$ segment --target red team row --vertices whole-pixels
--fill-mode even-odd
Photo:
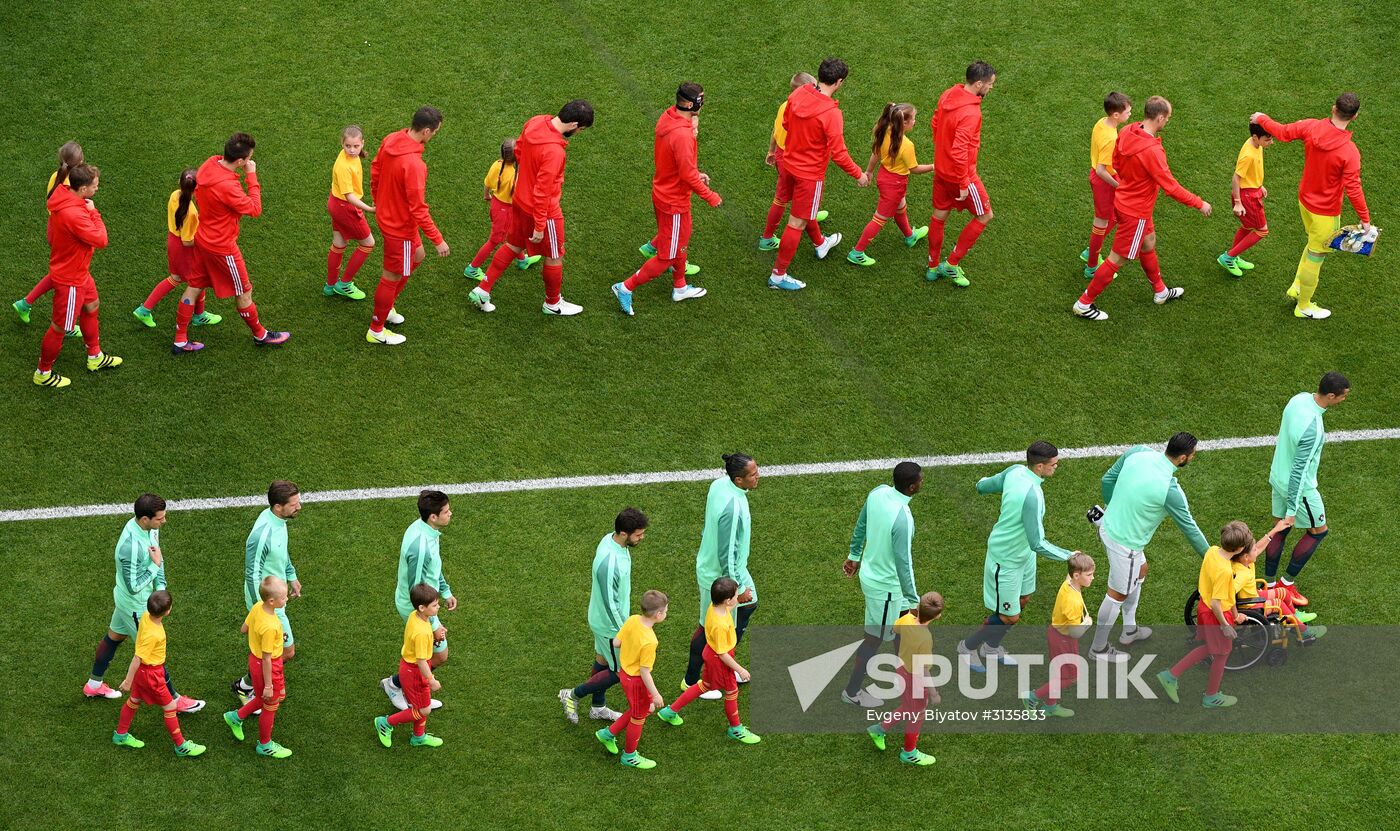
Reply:
[[[905,131],[915,123],[912,105],[886,106],[866,170],[856,164],[845,146],[843,117],[835,95],[849,73],[845,62],[828,57],[814,77],[799,72],[775,122],[770,158],[778,170],[777,189],[758,248],[778,252],[767,285],[783,291],[806,287],[787,272],[804,233],[822,258],[841,241],[841,234],[823,235],[819,223],[825,174],[832,161],[862,187],[876,181],[881,197],[874,217],[848,259],[859,266],[875,263],[863,251],[889,218],[895,217],[910,247],[927,233],[929,250],[926,279],[971,284],[960,265],[993,216],[990,196],[978,173],[983,99],[996,83],[994,68],[978,60],[968,67],[964,81],[942,92],[931,121],[935,164],[919,165]],[[347,127],[333,173],[328,209],[334,230],[325,293],[364,299],[353,279],[375,243],[365,212],[375,212],[384,239],[382,272],[366,337],[369,342],[396,346],[406,339],[386,327],[403,321],[394,304],[425,253],[420,233],[445,257],[451,252],[425,200],[427,168],[422,153],[443,122],[436,108],[422,107],[409,127],[384,137],[371,165],[373,207],[364,202],[360,129]],[[150,308],[174,286],[183,283],[172,353],[198,352],[204,345],[189,339],[188,328],[220,320],[203,309],[205,292],[232,299],[258,345],[277,346],[291,334],[264,328],[253,300],[252,281],[238,243],[240,219],[263,211],[252,136],[237,132],[196,171],[185,171],[169,205],[169,280],[159,284],[135,315],[151,326]],[[1165,286],[1158,265],[1153,215],[1159,191],[1208,216],[1212,207],[1173,178],[1159,134],[1171,116],[1171,103],[1157,95],[1146,100],[1143,120],[1117,132],[1132,110],[1127,96],[1113,92],[1092,135],[1090,179],[1096,219],[1084,257],[1091,282],[1072,308],[1077,316],[1095,321],[1108,318],[1094,303],[1125,260],[1139,259],[1160,305],[1183,295],[1183,289]],[[482,281],[468,297],[483,313],[495,310],[490,294],[506,269],[542,260],[546,315],[573,316],[583,308],[562,298],[565,225],[561,199],[568,139],[594,123],[590,103],[574,99],[557,113],[531,117],[486,178],[493,232],[466,272]],[[1331,313],[1311,303],[1323,258],[1340,223],[1342,192],[1347,194],[1364,225],[1370,220],[1359,181],[1360,157],[1347,128],[1360,107],[1354,93],[1339,96],[1330,118],[1280,124],[1257,112],[1234,177],[1235,211],[1243,226],[1219,264],[1233,275],[1253,266],[1238,256],[1265,234],[1262,148],[1274,139],[1305,141],[1305,167],[1298,194],[1308,241],[1289,295],[1297,299],[1296,316],[1320,320]],[[53,287],[53,323],[44,338],[34,384],[62,388],[70,381],[52,370],[66,334],[83,333],[90,372],[117,366],[123,361],[101,351],[97,321],[98,295],[89,267],[94,250],[108,245],[106,227],[92,200],[99,186],[98,168],[83,163],[81,149],[72,141],[63,148],[48,197],[50,272],[15,308],[27,323],[30,304]],[[684,278],[698,269],[687,261],[693,193],[714,207],[722,203],[697,165],[702,86],[687,82],[656,124],[652,197],[658,233],[642,250],[651,256],[630,278],[611,287],[623,312],[633,314],[633,291],[665,271],[673,271],[673,301],[705,295]],[[933,212],[928,229],[909,226],[905,196],[909,174],[933,172]],[[946,220],[957,209],[973,215],[943,259]],[[339,273],[347,241],[360,243],[341,277]],[[1099,263],[1097,254],[1116,226],[1110,257]],[[785,210],[789,218],[780,238],[774,235]],[[500,240],[484,272],[478,268]]]

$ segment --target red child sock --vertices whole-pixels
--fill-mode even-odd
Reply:
[[[738,727],[740,723],[738,704],[738,688],[724,692],[724,709],[728,722],[731,727]]]
[[[369,255],[373,250],[372,246],[359,245],[352,254],[345,270],[342,281],[346,283],[353,282],[363,264]]]
[[[236,715],[241,720],[246,720],[251,717],[254,713],[262,708],[262,702],[260,697],[255,696],[237,710]]]
[[[259,320],[257,307],[253,302],[246,307],[238,309],[238,313],[248,327],[250,331],[255,338],[260,339],[266,336],[267,332],[266,328],[261,325]]]
[[[1089,239],[1088,248],[1087,265],[1091,268],[1097,268],[1098,257],[1099,257],[1109,229],[1107,226],[1101,228],[1097,225],[1092,226],[1091,235]]]
[[[1237,257],[1262,240],[1262,235],[1253,231],[1246,231],[1241,228],[1241,233],[1237,233],[1234,245],[1228,252],[1228,256],[1233,257]]]
[[[634,753],[636,752],[645,722],[645,717],[639,718],[630,718],[626,728],[626,734],[624,746],[624,752],[629,753]]]
[[[200,315],[204,313],[205,309],[205,291],[201,290],[196,299],[194,306],[194,315]]]
[[[785,205],[774,201],[770,206],[767,214],[762,237],[769,238],[773,237],[785,211]]]
[[[263,707],[258,719],[259,738],[259,742],[264,745],[268,744],[271,741],[273,726],[277,711],[277,705]]]
[[[948,258],[949,265],[958,265],[961,261],[970,251],[986,227],[986,223],[981,222],[974,219],[967,224],[960,234],[953,249]]]
[[[820,229],[819,223],[814,219],[807,223],[805,230],[807,236],[814,246],[820,246],[825,242],[825,238]]]
[[[148,311],[154,310],[156,306],[176,285],[168,278],[163,278],[157,282],[148,295],[145,301],[142,303],[142,307]]]
[[[886,220],[877,216],[867,223],[854,249],[855,251],[863,253],[870,243],[874,240],[886,223]]]
[[[907,208],[899,208],[894,218],[901,234],[907,238],[913,235],[913,230],[908,218]]]
[[[489,239],[477,250],[470,263],[471,267],[478,268],[485,262],[497,245],[493,240]]]
[[[195,313],[195,305],[183,296],[177,307],[177,322],[175,340],[175,344],[184,344],[188,342],[188,330],[191,320]],[[200,297],[202,300],[202,292]]]
[[[703,681],[691,685],[678,697],[671,703],[670,707],[673,712],[677,712],[708,690]]]
[[[127,734],[139,706],[132,699],[128,698],[121,710],[116,732],[123,735]]]
[[[170,735],[173,742],[177,747],[184,744],[184,740],[178,719],[178,713],[174,710],[163,711],[165,727]]]
[[[774,275],[781,275],[785,274],[798,248],[803,232],[802,230],[789,224],[785,228],[781,237],[773,272]]]
[[[327,286],[334,286],[339,280],[339,275],[344,255],[345,247],[332,245],[328,254],[328,267]]]
[[[414,710],[410,707],[388,716],[387,721],[390,726],[398,726],[409,723],[414,721]]]

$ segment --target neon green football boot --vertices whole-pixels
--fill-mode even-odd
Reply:
[[[128,733],[120,733],[114,732],[112,736],[112,741],[114,745],[136,749],[143,748],[145,744],[143,741],[136,738]]]

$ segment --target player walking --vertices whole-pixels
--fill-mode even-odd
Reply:
[[[371,164],[371,186],[378,222],[384,238],[383,272],[374,296],[374,306],[366,341],[390,346],[402,344],[407,338],[385,328],[386,324],[398,325],[405,319],[393,308],[408,279],[425,255],[419,234],[424,232],[434,244],[439,257],[449,257],[450,247],[434,223],[425,198],[427,167],[422,158],[426,143],[432,139],[441,127],[442,115],[437,109],[425,105],[415,112],[410,127],[385,136]]]
[[[286,480],[276,480],[269,486],[268,495],[269,507],[260,513],[245,543],[245,568],[243,586],[246,609],[250,612],[265,599],[259,592],[265,578],[270,577],[286,583],[286,598],[301,597],[301,585],[288,552],[287,522],[297,516],[301,508],[300,491],[294,483]],[[281,659],[291,660],[295,653],[294,635],[286,612],[285,601],[274,610],[280,625],[282,640]],[[254,697],[255,688],[251,678],[246,676],[230,684],[241,703],[245,704]]]
[[[935,167],[932,191],[933,211],[929,226],[929,260],[925,278],[931,282],[946,276],[957,286],[966,287],[971,283],[959,265],[993,217],[989,196],[978,175],[977,167],[982,121],[981,102],[994,86],[997,72],[984,61],[975,61],[965,70],[965,83],[953,85],[941,95],[931,120]],[[964,210],[972,214],[972,220],[964,227],[947,259],[941,261],[946,221],[952,210]]]
[[[525,123],[515,149],[518,167],[511,225],[504,247],[497,249],[480,284],[470,292],[469,299],[482,313],[495,311],[490,292],[506,268],[524,252],[543,255],[542,276],[545,288],[545,302],[542,308],[545,315],[572,316],[581,313],[582,307],[562,299],[563,267],[565,248],[564,217],[560,202],[564,177],[568,139],[594,123],[593,106],[585,100],[577,99],[565,104],[556,116],[545,114],[534,116]]]
[[[975,488],[980,495],[1001,494],[1000,514],[988,538],[984,569],[984,606],[990,613],[979,630],[957,645],[957,653],[965,658],[973,670],[985,670],[981,657],[993,658],[1007,665],[1016,664],[1001,644],[1011,627],[1019,621],[1025,606],[1037,585],[1037,554],[1061,562],[1080,552],[1067,550],[1045,539],[1043,519],[1045,510],[1042,482],[1056,473],[1059,461],[1057,447],[1045,441],[1036,441],[1028,447],[1025,464],[1014,464],[994,476],[981,478]]]
[[[1106,508],[1101,515],[1098,509],[1090,513],[1092,518],[1101,519],[1099,534],[1106,550],[1109,567],[1108,587],[1097,615],[1097,624],[1090,654],[1101,660],[1124,661],[1128,656],[1108,645],[1110,632],[1121,611],[1125,623],[1118,642],[1125,645],[1151,637],[1152,629],[1136,624],[1136,613],[1148,567],[1145,550],[1163,520],[1170,515],[1199,557],[1204,555],[1209,546],[1192,515],[1184,492],[1176,479],[1176,472],[1187,465],[1196,455],[1197,438],[1182,431],[1172,436],[1163,453],[1145,445],[1134,446],[1120,456],[1102,478],[1101,489]]]
[[[1369,228],[1370,218],[1360,179],[1360,155],[1348,128],[1359,112],[1360,101],[1356,93],[1346,92],[1338,96],[1328,119],[1308,119],[1286,124],[1278,123],[1264,113],[1253,113],[1250,121],[1260,124],[1278,141],[1287,142],[1301,139],[1304,143],[1304,168],[1299,187],[1299,207],[1308,240],[1300,260],[1295,281],[1286,293],[1297,300],[1294,317],[1323,320],[1332,313],[1312,302],[1320,277],[1320,272],[1332,238],[1339,229],[1343,191],[1365,228]]]
[[[1269,476],[1272,493],[1273,515],[1287,524],[1270,538],[1265,553],[1265,576],[1268,588],[1275,588],[1279,563],[1286,538],[1294,526],[1303,521],[1307,530],[1294,547],[1282,581],[1282,590],[1294,606],[1306,606],[1310,603],[1297,589],[1294,582],[1329,532],[1323,501],[1317,487],[1317,475],[1325,438],[1323,417],[1327,409],[1344,401],[1349,393],[1349,380],[1336,371],[1323,375],[1316,393],[1301,392],[1291,398],[1284,410]]]
[[[652,199],[657,221],[657,235],[648,245],[655,253],[629,278],[612,286],[612,290],[624,314],[633,315],[633,291],[669,268],[673,273],[672,300],[677,302],[705,296],[705,288],[687,285],[687,248],[691,233],[691,194],[697,194],[713,208],[723,203],[720,195],[709,188],[709,176],[697,169],[698,142],[696,124],[704,98],[703,88],[699,83],[685,82],[677,89],[675,106],[667,109],[659,118],[655,128],[653,192]]]
[[[1155,248],[1156,239],[1153,215],[1159,191],[1163,190],[1175,200],[1209,217],[1212,205],[1179,184],[1170,171],[1159,134],[1172,116],[1171,102],[1160,96],[1151,96],[1144,103],[1144,119],[1122,130],[1119,134],[1113,156],[1113,165],[1118,175],[1119,185],[1113,194],[1117,228],[1109,257],[1098,266],[1089,285],[1072,307],[1073,313],[1084,319],[1098,321],[1109,319],[1108,315],[1094,305],[1094,301],[1113,280],[1118,270],[1126,260],[1138,259],[1153,288],[1155,304],[1161,305],[1181,297],[1185,289],[1178,287],[1168,288],[1163,281]]]
[[[402,538],[398,565],[395,598],[396,610],[407,625],[416,608],[411,596],[414,587],[424,583],[437,592],[442,605],[449,611],[455,610],[458,602],[443,574],[440,544],[441,531],[450,523],[452,512],[448,495],[438,490],[423,490],[419,495],[417,505],[419,516],[406,530]],[[428,661],[430,669],[434,670],[448,659],[449,652],[445,628],[435,613],[429,620],[433,638],[432,653]],[[381,687],[397,709],[404,711],[410,704],[405,695],[401,672],[381,680]],[[430,710],[441,707],[441,701],[430,699]]]

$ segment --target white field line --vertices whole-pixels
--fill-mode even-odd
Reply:
[[[656,472],[595,475],[321,491],[303,493],[302,502],[319,503],[408,498],[416,497],[422,489],[431,487],[452,495],[466,495],[708,481],[721,473],[715,468]],[[127,515],[132,510],[131,503],[108,503],[8,510],[0,511],[0,522],[12,522]],[[834,474],[887,470],[907,457],[762,466],[761,472],[764,477]],[[923,467],[943,467],[1013,463],[1024,459],[1024,450],[913,457]],[[177,499],[167,504],[170,511],[210,510],[241,507],[260,507],[266,504],[265,495]],[[1275,435],[1202,440],[1197,449],[1208,451],[1268,447],[1275,443]],[[1400,428],[1339,431],[1326,435],[1327,443],[1400,440]],[[1060,450],[1061,458],[1110,458],[1122,453],[1131,445],[1105,445]]]

